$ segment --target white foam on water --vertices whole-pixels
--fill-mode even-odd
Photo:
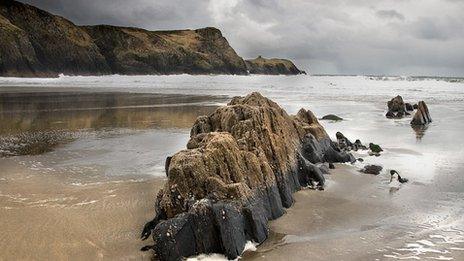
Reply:
[[[187,258],[187,261],[220,261],[229,260],[227,257],[221,254],[200,254],[200,255]],[[244,247],[242,254],[249,251],[256,251],[257,249],[258,244],[254,242],[250,241],[247,241]],[[237,260],[241,259],[240,255],[239,257],[234,260]]]

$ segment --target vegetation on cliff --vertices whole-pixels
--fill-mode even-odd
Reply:
[[[290,60],[274,58],[268,59],[260,56],[255,59],[247,60],[245,62],[249,73],[254,74],[266,74],[275,75],[282,74],[287,75],[306,74],[306,72],[299,70]]]
[[[218,29],[210,27],[194,30],[152,31],[136,28],[120,27],[107,25],[85,26],[78,26],[64,18],[47,12],[26,4],[11,0],[0,1],[0,76],[56,76],[61,73],[72,75],[133,74],[248,74],[248,70],[252,73],[281,74],[293,74],[299,70],[287,66],[275,65],[275,69],[257,70],[254,65],[250,71],[244,60],[235,52],[226,39]]]

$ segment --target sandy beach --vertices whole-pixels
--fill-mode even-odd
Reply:
[[[143,225],[153,217],[155,195],[166,180],[164,169],[165,158],[184,148],[189,138],[190,128],[197,116],[211,113],[216,107],[226,103],[231,97],[257,90],[273,98],[290,113],[296,113],[301,107],[310,108],[319,116],[334,112],[346,120],[340,122],[320,121],[333,140],[337,131],[342,131],[348,138],[381,144],[385,151],[378,158],[363,152],[355,153],[355,157],[365,159],[353,165],[338,164],[327,177],[327,188],[323,191],[305,189],[294,194],[295,204],[280,218],[270,222],[270,238],[255,250],[244,253],[243,260],[400,260],[404,259],[429,260],[461,260],[464,252],[464,232],[463,209],[464,177],[458,174],[464,170],[463,153],[460,138],[463,116],[461,83],[434,82],[396,80],[388,81],[354,77],[262,78],[237,78],[196,76],[148,77],[61,78],[54,80],[5,81],[0,92],[1,106],[0,148],[3,155],[0,159],[0,211],[2,236],[0,240],[0,260],[20,259],[25,260],[149,260],[152,254],[138,250],[148,243],[138,239]],[[410,119],[390,120],[384,117],[386,101],[399,91],[409,100],[426,99],[435,121],[426,129],[416,130],[409,125]],[[389,169],[396,169],[411,182],[395,187],[389,183]],[[380,164],[385,168],[378,177],[358,172],[366,164]],[[440,85],[441,91],[424,87],[432,84]],[[88,89],[90,85],[102,86],[97,91]],[[207,258],[224,258],[218,254]],[[358,90],[353,86],[365,86]]]

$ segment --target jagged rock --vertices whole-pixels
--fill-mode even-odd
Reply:
[[[406,114],[406,109],[405,104],[402,97],[399,95],[387,102],[388,110],[387,114],[386,115],[387,118],[401,118],[405,116]]]
[[[366,165],[360,172],[367,174],[378,175],[379,175],[381,171],[383,168],[382,166],[374,165]]]
[[[406,112],[407,111],[413,111],[414,109],[413,105],[412,105],[409,103],[405,103]]]
[[[411,122],[412,125],[424,125],[432,122],[432,120],[430,116],[428,108],[424,101],[420,101],[418,104],[418,107],[416,112]]]
[[[147,247],[154,249],[160,260],[176,260],[201,253],[223,253],[230,259],[234,259],[241,254],[248,239],[261,244],[268,236],[268,221],[280,217],[293,203],[292,193],[304,187],[315,185],[322,190],[325,180],[323,174],[326,170],[315,164],[323,162],[341,162],[354,161],[354,156],[341,151],[331,140],[312,112],[301,109],[296,116],[290,116],[274,102],[255,92],[245,97],[235,97],[227,106],[221,107],[207,117],[200,117],[193,126],[187,148],[173,155],[168,168],[168,181],[158,195],[155,203],[156,217],[146,225],[142,235],[144,239],[153,231],[154,245]]]
[[[337,132],[336,135],[337,141],[340,148],[340,149],[348,151],[352,150],[356,151],[361,150],[366,150],[367,148],[366,146],[362,144],[360,140],[358,139],[353,143],[340,132]]]
[[[353,143],[340,132],[337,132],[336,135],[337,140],[338,144],[341,149],[350,150],[352,149]]]
[[[333,114],[328,114],[330,115],[326,115],[321,118],[323,120],[339,121],[341,121],[344,119],[338,116]]]

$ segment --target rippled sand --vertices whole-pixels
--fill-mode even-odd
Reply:
[[[1,218],[0,227],[1,234],[0,241],[1,252],[0,259],[5,260],[90,260],[101,259],[112,260],[117,259],[150,260],[150,255],[138,250],[144,245],[138,238],[145,222],[153,216],[153,199],[164,181],[160,178],[156,178],[140,180],[129,179],[116,181],[106,180],[88,185],[77,185],[67,184],[56,175],[39,175],[29,168],[20,166],[12,159],[0,159],[0,166],[2,166],[2,177],[0,181],[0,214]]]

